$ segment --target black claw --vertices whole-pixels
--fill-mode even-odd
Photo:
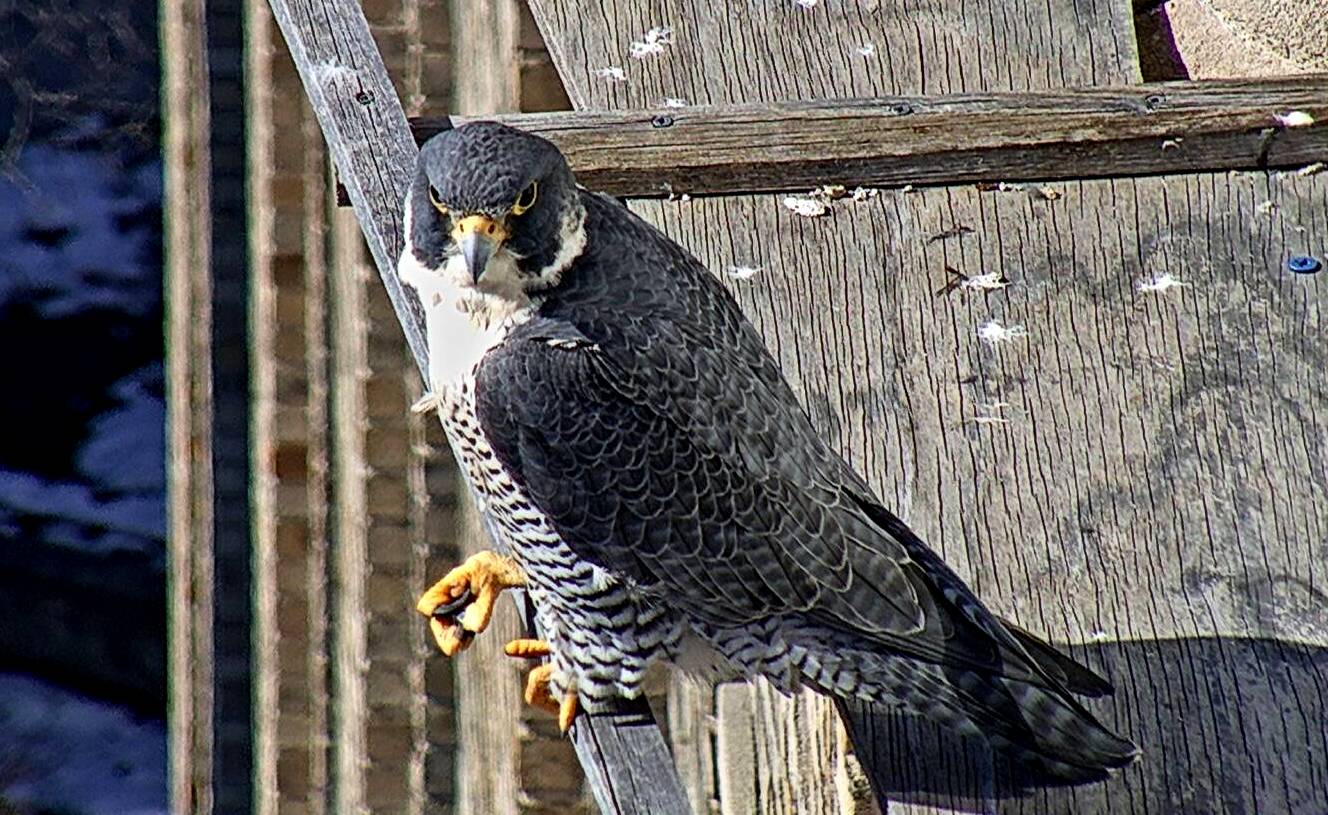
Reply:
[[[468,588],[459,596],[446,603],[438,605],[431,614],[431,618],[448,622],[453,621],[475,598]],[[474,635],[470,632],[465,632],[471,636]]]

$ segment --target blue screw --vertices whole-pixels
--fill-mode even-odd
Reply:
[[[1287,267],[1291,272],[1299,274],[1312,274],[1318,272],[1322,268],[1322,264],[1317,258],[1309,256],[1291,256],[1287,262]]]

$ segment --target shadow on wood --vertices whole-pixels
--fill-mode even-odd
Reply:
[[[1176,814],[1328,812],[1328,649],[1273,639],[1207,637],[1112,643],[1075,648],[1076,655],[1113,679],[1117,695],[1090,705],[1103,719],[1140,744],[1144,754],[1137,764],[1102,783],[1076,787],[1021,789],[1021,782],[1037,785],[1036,779],[1012,778],[1007,765],[976,740],[964,740],[916,717],[878,712],[864,716],[864,705],[854,705],[857,726],[851,734],[860,752],[872,750],[876,760],[862,762],[875,770],[871,780],[880,794],[892,800],[968,812],[1076,813],[1157,810]]]

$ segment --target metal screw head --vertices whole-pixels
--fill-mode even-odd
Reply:
[[[900,115],[900,116],[913,114],[915,110],[914,106],[908,102],[896,102],[889,106],[890,111],[896,115]]]
[[[1165,96],[1158,94],[1149,94],[1143,99],[1144,107],[1148,110],[1155,110],[1163,106],[1166,102]]]
[[[1311,256],[1292,256],[1287,261],[1287,267],[1289,271],[1298,274],[1312,274],[1318,272],[1322,268],[1322,264],[1320,260]]]
[[[651,123],[654,128],[664,128],[672,126],[675,120],[672,116],[661,114],[652,118]]]
[[[362,105],[367,105],[371,104],[373,100],[373,95],[371,91],[363,90],[356,93],[354,97],[357,102]]]

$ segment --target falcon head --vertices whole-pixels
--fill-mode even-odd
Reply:
[[[493,122],[471,122],[433,137],[422,146],[416,165],[416,174],[406,200],[406,253],[424,269],[445,275],[457,287],[512,299],[524,298],[528,293],[556,285],[563,271],[584,249],[584,209],[572,174],[562,154],[548,140]]]

